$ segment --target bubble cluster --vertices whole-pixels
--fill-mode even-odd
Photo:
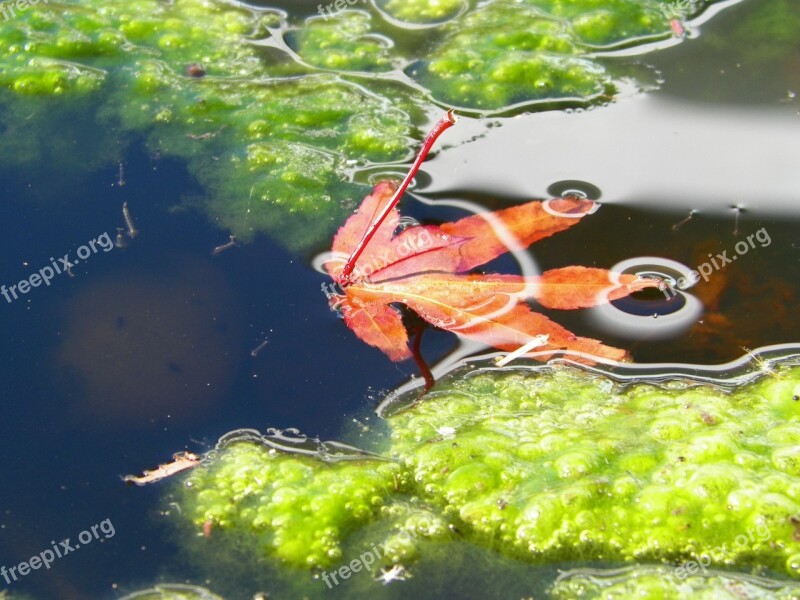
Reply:
[[[393,69],[393,62],[398,62],[398,57],[392,52],[394,44],[389,38],[375,34],[370,14],[362,11],[345,11],[329,19],[322,18],[309,20],[305,27],[289,32],[285,35],[286,40],[297,52],[301,59],[319,68],[337,70],[371,72],[385,72]]]
[[[251,442],[236,442],[220,451],[212,466],[196,468],[186,483],[184,491],[191,500],[192,520],[198,528],[208,521],[219,534],[226,533],[244,538],[254,538],[266,554],[275,556],[291,565],[311,567],[334,564],[342,558],[341,543],[342,535],[374,520],[386,502],[399,468],[393,463],[380,463],[368,468],[361,464],[335,463],[324,469],[312,459],[269,451],[262,446]]]
[[[368,191],[357,169],[386,170],[385,166],[408,158],[432,102],[480,113],[528,109],[534,103],[545,109],[610,102],[621,79],[599,60],[596,45],[637,45],[671,33],[659,0],[616,0],[611,8],[598,9],[596,0],[487,1],[427,0],[346,3],[350,10],[324,10],[310,17],[302,6],[287,12],[239,3],[139,0],[109,4],[104,0],[85,0],[79,3],[41,3],[21,11],[6,1],[0,31],[0,131],[8,130],[0,145],[0,163],[46,164],[48,181],[60,173],[67,180],[77,166],[112,167],[126,149],[120,140],[145,138],[152,154],[182,160],[206,192],[197,202],[213,221],[244,242],[265,231],[293,250],[315,247]],[[699,11],[707,2],[693,4]]]
[[[779,368],[767,377],[732,391],[683,381],[631,384],[623,390],[607,378],[561,366],[548,371],[500,370],[479,373],[443,385],[409,408],[389,418],[391,445],[383,454],[394,461],[367,460],[344,464],[326,464],[245,443],[230,444],[216,459],[192,472],[183,505],[197,527],[208,520],[238,536],[262,539],[265,552],[297,566],[331,564],[352,541],[387,544],[389,561],[407,561],[420,557],[422,540],[449,540],[454,535],[520,559],[549,563],[575,560],[656,562],[669,563],[705,558],[709,567],[769,568],[794,575],[800,562],[800,543],[796,532],[800,518],[800,402],[800,369]]]
[[[374,82],[369,89],[326,72],[321,56],[353,69],[368,69],[364,53],[390,46],[389,41],[359,34],[369,28],[367,15],[347,16],[335,27],[324,28],[312,19],[298,39],[305,62],[295,60],[284,50],[259,45],[291,34],[285,12],[192,0],[168,3],[140,0],[111,5],[101,0],[88,0],[78,4],[39,5],[0,23],[0,102],[9,117],[26,110],[25,130],[9,150],[9,161],[18,155],[29,157],[52,144],[53,132],[46,115],[87,106],[94,120],[84,128],[108,138],[91,145],[78,144],[81,163],[93,164],[97,145],[116,148],[129,133],[143,136],[160,156],[184,159],[191,173],[209,193],[202,207],[219,224],[246,242],[258,231],[268,231],[290,247],[301,247],[329,233],[329,222],[341,220],[368,188],[347,182],[348,163],[397,161],[408,154],[414,108],[402,90],[395,90],[390,101]],[[345,57],[330,45],[346,46],[350,39],[361,41]],[[57,119],[70,124],[78,120],[72,112]],[[46,109],[34,111],[32,100]]]

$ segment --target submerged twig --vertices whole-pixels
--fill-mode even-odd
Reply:
[[[229,235],[229,242],[221,245],[216,246],[212,251],[212,255],[216,256],[229,249],[230,248],[238,246],[238,241],[237,236],[233,235]]]
[[[123,215],[127,228],[127,233],[130,238],[134,238],[138,234],[138,230],[135,227],[128,207],[127,202],[123,202],[122,209]]]
[[[673,231],[676,231],[682,226],[686,223],[690,221],[697,212],[696,210],[692,209],[691,211],[690,209],[688,216],[679,222],[673,225],[672,228]]]
[[[213,132],[208,132],[201,134],[186,134],[188,139],[199,140],[207,140],[217,136],[221,131],[225,129],[226,125],[222,125],[219,129]]]
[[[268,345],[269,341],[266,337],[261,344],[260,344],[250,352],[250,353],[252,357],[256,357],[261,350]]]

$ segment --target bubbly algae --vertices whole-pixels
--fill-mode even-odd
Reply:
[[[29,178],[58,185],[74,185],[74,173],[110,166],[123,159],[128,143],[143,136],[151,153],[181,159],[206,191],[201,206],[220,225],[243,239],[266,230],[294,249],[307,248],[325,238],[368,191],[367,185],[354,183],[357,170],[409,159],[433,103],[475,114],[504,113],[516,108],[579,106],[612,101],[619,78],[636,67],[618,60],[613,75],[603,62],[604,49],[638,45],[672,36],[667,0],[490,0],[486,2],[425,0],[347,3],[348,11],[321,4],[321,15],[299,7],[291,13],[219,0],[132,1],[76,0],[61,2],[3,4],[0,37],[0,162],[29,170]],[[710,2],[692,2],[687,17],[702,11]]]
[[[387,418],[388,433],[360,443],[367,450],[381,453],[383,460],[324,461],[312,455],[284,452],[258,438],[223,444],[186,478],[178,497],[184,519],[234,540],[257,556],[278,558],[284,565],[308,569],[335,569],[375,547],[384,549],[374,568],[411,567],[435,547],[463,541],[533,565],[580,564],[658,563],[669,566],[676,585],[700,569],[731,568],[800,576],[800,368],[787,366],[732,390],[682,379],[622,386],[610,378],[561,365],[549,369],[481,370],[438,386],[423,399]]]

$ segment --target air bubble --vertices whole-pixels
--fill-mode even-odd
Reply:
[[[591,183],[580,180],[562,180],[551,184],[547,189],[547,193],[553,197],[575,197],[587,199],[598,200],[602,195],[601,189]]]
[[[415,227],[421,225],[419,221],[409,216],[402,216],[399,221],[394,233],[396,235],[407,229],[411,227]]]
[[[613,301],[593,308],[591,313],[600,327],[610,333],[630,339],[656,339],[674,337],[695,323],[702,313],[702,304],[695,296],[682,292],[696,283],[696,279],[688,267],[674,260],[658,257],[647,256],[624,260],[610,269],[613,273],[634,274],[641,278],[653,279],[661,283],[658,288],[648,288]]]

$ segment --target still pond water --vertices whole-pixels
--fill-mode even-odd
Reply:
[[[98,241],[73,271],[2,306],[2,429],[3,483],[0,489],[0,565],[13,566],[64,538],[97,525],[98,539],[3,589],[37,598],[112,598],[165,579],[206,585],[200,568],[184,564],[163,511],[162,488],[127,488],[119,477],[158,464],[177,450],[206,451],[225,431],[245,427],[294,427],[327,440],[336,437],[345,421],[368,414],[384,395],[416,374],[412,362],[396,364],[359,342],[329,308],[320,287],[327,279],[312,267],[315,253],[291,254],[265,237],[213,256],[210,251],[228,238],[198,214],[170,210],[182,197],[202,192],[180,163],[151,155],[141,144],[124,157],[124,187],[117,168],[71,174],[71,185],[53,194],[46,181],[32,180],[0,165],[3,231],[0,246],[2,284],[9,285],[94,239]],[[800,264],[800,100],[800,64],[795,47],[767,64],[749,59],[748,48],[734,38],[757,1],[731,5],[682,44],[646,59],[663,82],[657,91],[624,97],[610,106],[582,112],[558,111],[481,120],[465,118],[447,135],[447,148],[425,164],[407,211],[419,220],[449,220],[464,214],[457,201],[467,201],[491,208],[575,189],[601,201],[602,209],[573,229],[536,246],[535,259],[541,269],[573,264],[609,267],[620,264],[659,270],[668,258],[694,269],[723,250],[738,260],[714,271],[702,293],[703,314],[653,319],[656,296],[632,319],[591,310],[553,316],[568,329],[630,350],[638,362],[726,363],[762,346],[800,342],[800,320],[796,313]],[[429,332],[422,351],[433,364],[443,360],[457,345],[451,333]],[[113,245],[126,201],[140,234],[123,249]],[[506,271],[515,267],[509,258],[496,263]]]

